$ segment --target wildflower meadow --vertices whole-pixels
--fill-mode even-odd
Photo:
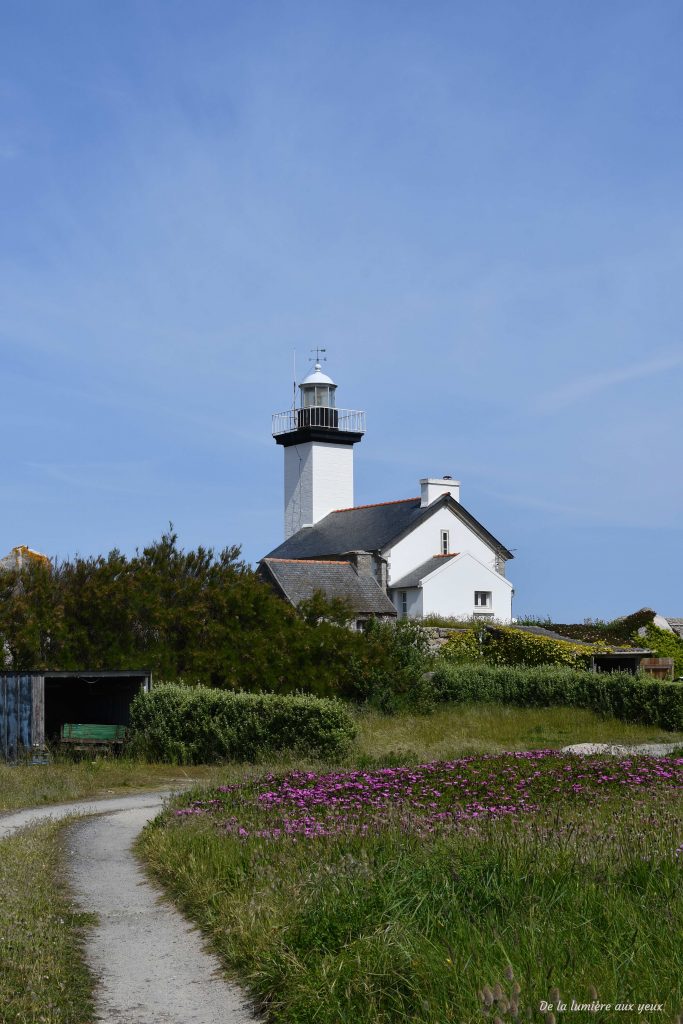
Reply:
[[[272,772],[187,795],[145,833],[142,843],[152,869],[208,934],[227,965],[246,983],[273,1020],[287,1024],[414,1021],[423,1024],[466,1024],[477,1021],[677,1021],[683,997],[683,758],[569,756],[552,749],[465,757],[410,766]]]

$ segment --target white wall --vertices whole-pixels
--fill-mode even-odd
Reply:
[[[353,506],[353,445],[339,445],[323,442],[305,442],[307,443],[284,447],[284,464],[285,540],[304,526],[312,525],[334,510]]]
[[[467,618],[485,611],[499,621],[510,622],[512,615],[512,584],[467,552],[458,557],[447,561],[422,582],[422,614],[426,616],[432,614],[463,617]],[[474,594],[476,590],[492,592],[492,604],[485,609],[474,607]]]
[[[440,539],[442,530],[448,530],[450,551],[459,553],[469,551],[487,565],[495,569],[495,556],[493,550],[479,538],[447,508],[441,508],[417,527],[391,549],[385,549],[382,553],[389,558],[390,568],[389,585],[417,567],[435,554],[441,554]]]
[[[407,596],[407,618],[421,618],[423,614],[423,594],[421,588],[406,588],[405,592]],[[397,611],[399,619],[403,618],[402,603],[401,594],[405,591],[396,590],[391,593],[391,599]]]

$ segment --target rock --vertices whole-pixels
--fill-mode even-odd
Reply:
[[[659,757],[664,757],[683,746],[680,742],[676,743],[650,743],[631,745],[626,745],[599,743],[582,743],[570,745],[562,748],[563,753],[582,755],[604,754],[618,756],[627,756],[637,754]]]

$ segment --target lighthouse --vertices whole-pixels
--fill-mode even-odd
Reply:
[[[303,528],[312,526],[332,511],[353,506],[353,446],[361,440],[365,430],[365,412],[338,408],[336,400],[337,384],[321,370],[321,354],[326,350],[317,348],[314,369],[298,386],[299,396],[292,409],[272,415],[272,433],[275,441],[284,448],[284,518],[285,540]]]

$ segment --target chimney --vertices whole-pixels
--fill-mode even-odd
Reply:
[[[355,567],[359,575],[370,576],[375,576],[375,560],[372,552],[361,550],[356,550],[345,553],[343,557],[347,558]]]
[[[460,499],[460,482],[447,475],[442,478],[425,478],[420,480],[421,490],[421,508],[431,504],[445,493],[449,493],[458,503]]]

